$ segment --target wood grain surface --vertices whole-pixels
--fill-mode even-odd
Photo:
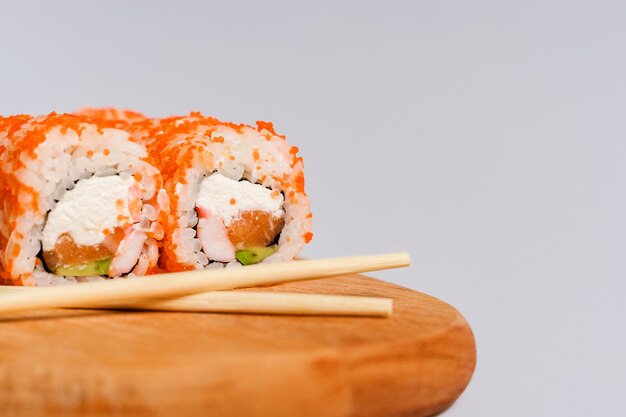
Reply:
[[[390,297],[394,299],[394,315],[390,318],[313,317],[155,312],[118,312],[87,310],[57,310],[0,317],[0,411],[6,416],[110,416],[331,417],[424,416],[438,413],[451,405],[468,384],[475,366],[475,345],[472,332],[461,314],[452,307],[430,296],[360,275],[349,276],[275,286],[259,290]]]

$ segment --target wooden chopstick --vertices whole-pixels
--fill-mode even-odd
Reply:
[[[143,300],[109,308],[119,309],[188,312],[239,313],[271,314],[290,315],[326,315],[388,317],[392,314],[392,300],[387,298],[289,293],[211,291],[193,295],[164,300]],[[25,290],[32,294],[37,288],[6,286],[0,286],[0,293],[9,294]],[[4,295],[0,295],[0,301]]]
[[[4,295],[0,304],[0,313],[15,313],[40,309],[69,307],[80,308],[97,308],[121,306],[139,301],[154,299],[174,298],[201,292],[268,285],[321,278],[345,274],[403,267],[410,265],[410,256],[406,253],[389,254],[299,261],[272,264],[262,264],[238,268],[226,268],[217,270],[194,271],[163,274],[131,279],[120,279],[55,287],[41,288],[34,292],[18,292]]]

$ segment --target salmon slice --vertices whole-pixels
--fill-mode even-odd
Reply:
[[[258,210],[243,211],[238,217],[233,219],[227,228],[228,236],[232,244],[238,249],[243,249],[253,247],[264,247],[272,244],[284,226],[284,214],[276,217],[271,213]]]
[[[61,234],[55,245],[53,250],[43,251],[43,257],[46,265],[49,270],[54,271],[62,266],[70,266],[79,265],[111,258],[115,256],[118,247],[124,236],[124,231],[120,228],[115,228],[113,232],[107,233],[103,242],[96,245],[86,246],[77,244],[69,233],[65,233]]]

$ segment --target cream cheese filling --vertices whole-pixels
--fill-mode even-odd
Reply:
[[[42,243],[44,251],[53,250],[61,234],[68,233],[77,245],[92,246],[102,243],[105,239],[105,231],[128,224],[132,223],[132,218],[129,208],[130,187],[136,182],[133,178],[124,179],[119,176],[107,176],[103,177],[93,177],[78,181],[73,189],[65,192],[55,207],[48,215],[43,232]]]
[[[256,210],[272,213],[274,217],[279,217],[285,213],[282,207],[284,202],[284,198],[282,194],[264,187],[258,184],[254,184],[247,181],[236,181],[228,178],[218,173],[213,173],[201,182],[196,205],[207,209],[213,214],[219,216],[223,220],[225,225],[229,226],[232,220],[238,217],[238,213]]]

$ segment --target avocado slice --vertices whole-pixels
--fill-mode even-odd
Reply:
[[[273,254],[277,251],[277,245],[273,245],[268,247],[252,247],[242,250],[236,251],[236,259],[244,265],[249,265],[258,263]]]
[[[75,265],[63,266],[58,268],[53,272],[57,275],[68,276],[84,276],[107,275],[110,265],[112,261],[112,257],[104,260],[95,261],[83,264]]]

